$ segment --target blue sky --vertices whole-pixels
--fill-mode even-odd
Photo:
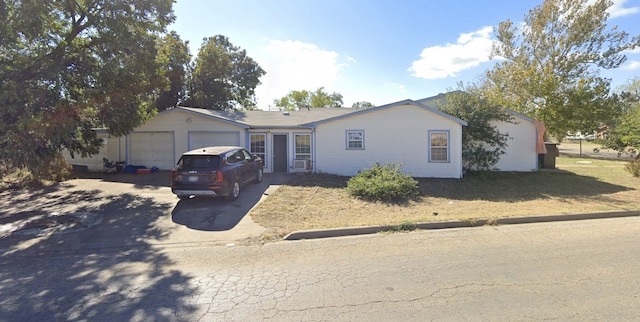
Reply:
[[[405,99],[418,99],[438,94],[457,87],[457,82],[470,83],[496,63],[488,59],[494,37],[492,29],[507,18],[520,23],[528,11],[543,2],[528,0],[451,0],[447,1],[417,0],[380,1],[376,0],[328,0],[322,1],[286,0],[177,0],[174,9],[177,19],[168,29],[177,31],[184,41],[188,39],[192,55],[196,56],[203,38],[221,34],[227,36],[233,44],[247,50],[248,55],[257,61],[267,73],[256,90],[259,109],[267,109],[273,105],[273,100],[284,96],[291,90],[313,90],[320,87],[343,94],[345,107],[357,101],[366,101],[381,105]],[[614,0],[608,25],[615,25],[634,36],[640,34],[640,0]],[[616,71],[606,71],[601,74],[613,79],[614,86],[619,86],[640,75],[640,47],[627,53],[628,61]]]

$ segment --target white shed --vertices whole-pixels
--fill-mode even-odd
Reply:
[[[501,155],[499,162],[493,167],[498,171],[509,171],[526,172],[537,171],[539,167],[538,162],[538,153],[536,150],[538,135],[534,120],[526,116],[510,110],[505,110],[513,116],[512,123],[506,122],[492,122],[498,129],[499,133],[508,134],[507,146],[505,150],[505,154]]]

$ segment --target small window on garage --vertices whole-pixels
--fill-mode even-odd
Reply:
[[[430,144],[429,157],[429,162],[449,162],[449,131],[429,131],[429,140]]]
[[[346,149],[349,150],[364,150],[364,130],[347,130],[346,133]]]

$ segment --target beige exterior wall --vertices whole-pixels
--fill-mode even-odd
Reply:
[[[391,163],[400,164],[402,171],[416,177],[462,178],[461,149],[461,124],[414,105],[400,105],[378,110],[373,110],[360,114],[321,124],[316,128],[315,137],[315,172],[352,176],[376,163]],[[449,135],[449,162],[429,162],[429,130],[448,131]],[[364,150],[347,150],[346,145],[346,130],[364,130]]]
[[[174,110],[161,113],[142,126],[135,128],[133,132],[173,131],[175,144],[173,165],[175,164],[182,154],[189,150],[189,132],[208,132],[212,131],[233,132],[238,132],[240,145],[245,147],[246,137],[246,131],[241,127],[207,117],[184,111]]]
[[[124,161],[125,156],[124,147],[125,142],[124,138],[111,137],[106,133],[98,133],[98,137],[102,138],[104,143],[98,154],[85,158],[76,155],[73,159],[67,150],[63,150],[63,155],[68,162],[73,165],[80,165],[87,166],[88,170],[93,171],[103,171],[103,158],[106,158],[110,161]]]

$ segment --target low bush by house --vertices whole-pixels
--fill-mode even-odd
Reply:
[[[418,196],[420,193],[420,188],[418,182],[410,176],[401,172],[399,165],[388,164],[384,165],[377,164],[369,169],[363,171],[348,180],[347,187],[347,192],[352,196],[368,200],[375,200],[387,202],[396,202],[405,201]]]

